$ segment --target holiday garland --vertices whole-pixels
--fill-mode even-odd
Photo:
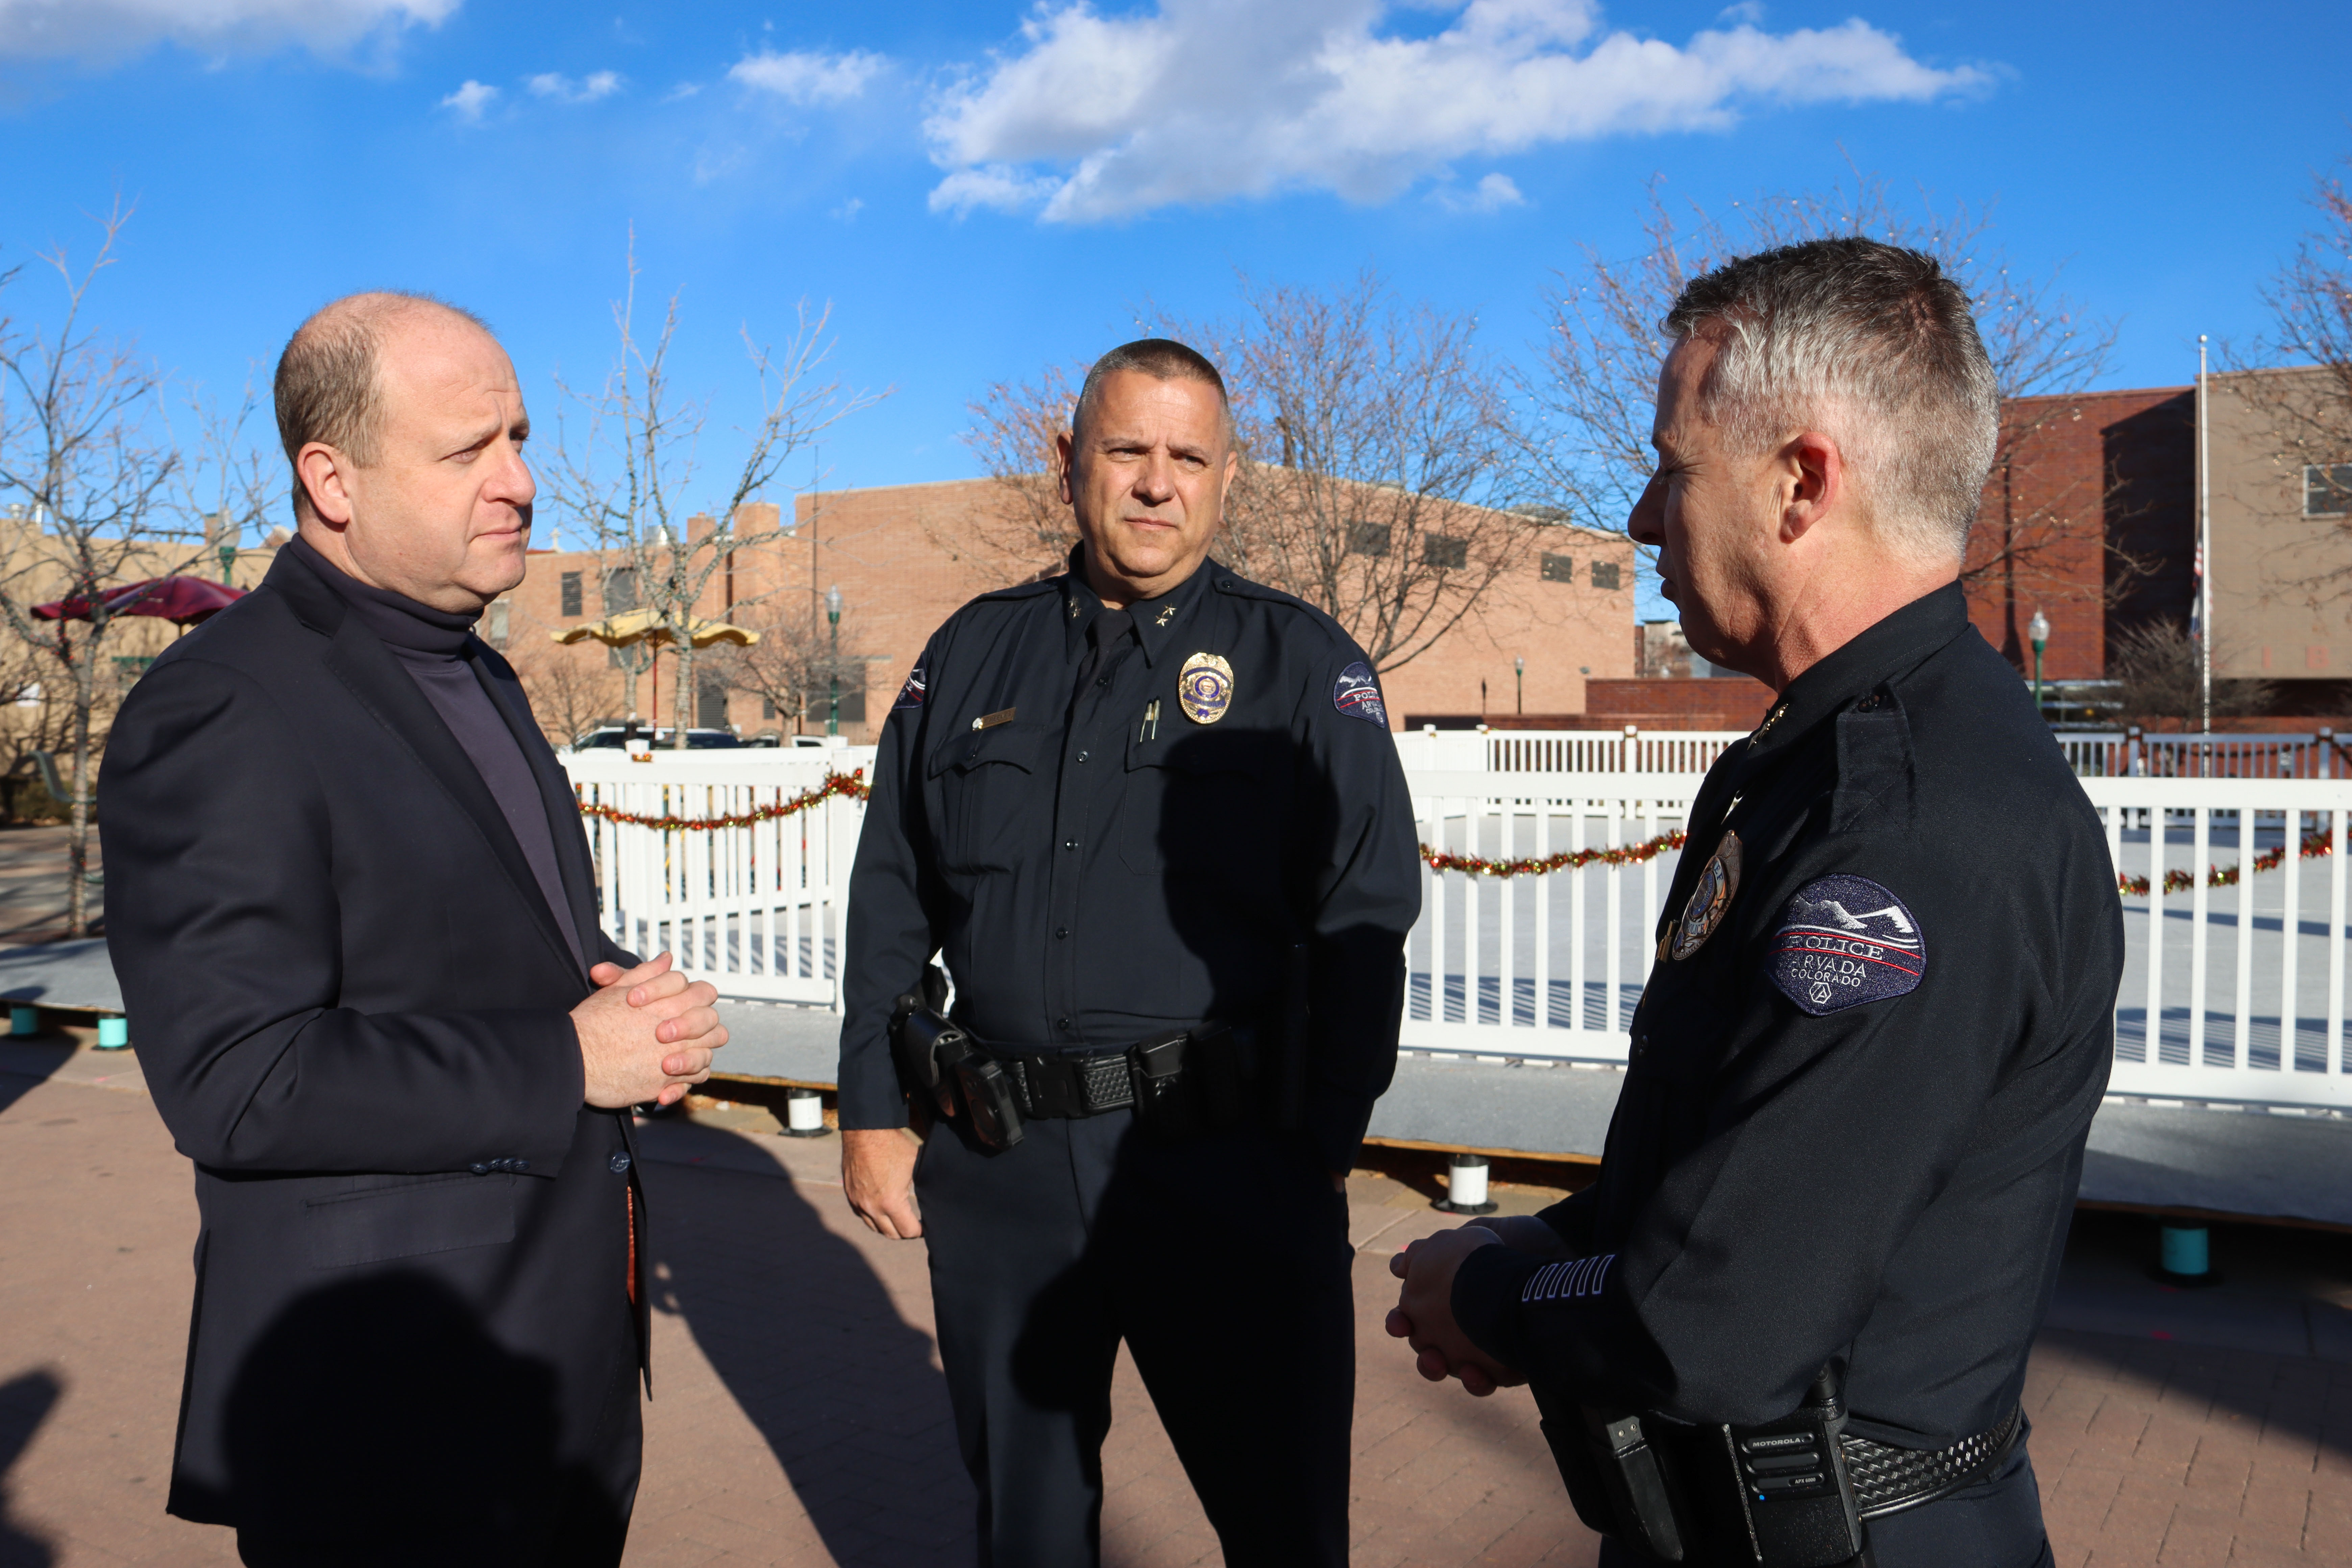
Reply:
[[[2305,835],[2300,843],[2300,858],[2308,859],[2327,858],[2333,851],[2332,840],[2325,832]],[[2195,874],[2182,868],[2166,871],[2162,889],[2167,895],[2191,890],[2196,885]],[[2215,888],[2235,886],[2241,879],[2242,865],[2209,868],[2205,885]],[[2277,869],[2287,858],[2284,844],[2253,857],[2250,868],[2256,873]],[[2143,898],[2150,892],[2150,879],[2119,874],[2116,880],[2120,893]]]
[[[1525,875],[1542,875],[1564,869],[1577,869],[1593,863],[1620,866],[1645,863],[1665,851],[1681,849],[1687,836],[1678,829],[1635,845],[1568,851],[1539,858],[1494,860],[1475,856],[1454,855],[1421,845],[1419,849],[1426,865],[1437,871],[1461,871],[1470,875],[1506,879]]]
[[[870,793],[861,768],[845,774],[829,771],[821,785],[787,801],[755,808],[750,812],[710,817],[650,816],[629,814],[609,805],[582,804],[583,816],[619,825],[636,826],[662,831],[704,831],[751,826],[802,813],[836,795],[865,801]]]

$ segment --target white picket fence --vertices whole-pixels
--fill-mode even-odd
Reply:
[[[2324,778],[2093,777],[2083,785],[2105,825],[2110,857],[2124,875],[2151,879],[2152,893],[2126,897],[2126,971],[2116,1007],[2114,1091],[2156,1099],[2352,1109],[2346,1036],[2347,829],[2352,831],[2352,780]],[[1504,879],[1423,868],[1423,910],[1407,943],[1406,1048],[1496,1058],[1611,1064],[1626,1060],[1629,1021],[1652,959],[1654,921],[1678,858],[1670,849],[1639,861]],[[793,816],[711,831],[667,831],[589,818],[607,929],[636,952],[672,948],[686,967],[730,994],[839,1007],[840,945],[861,806],[840,796]],[[1498,860],[1640,847],[1678,828],[1702,778],[1696,770],[1643,771],[1654,756],[1633,745],[1633,770],[1559,770],[1493,765],[1486,743],[1525,737],[1457,732],[1400,737],[1421,842],[1437,851]],[[584,805],[646,817],[712,818],[771,808],[821,786],[827,772],[870,766],[870,748],[707,753],[635,763],[617,752],[583,752],[565,761]],[[2284,865],[2242,875],[2233,888],[2207,887],[2206,868],[2236,866],[2286,843]],[[2164,874],[2195,872],[2193,888],[2167,894]],[[2315,835],[2333,853],[2305,860],[2296,848]],[[1441,745],[1468,766],[1431,767]],[[1736,736],[1694,739],[1693,756]]]
[[[705,819],[749,815],[788,803],[824,785],[828,772],[871,768],[872,748],[705,752],[635,763],[619,749],[572,752],[562,759],[583,806],[597,871],[602,918],[610,935],[633,952],[677,953],[680,967],[714,983],[724,994],[839,1007],[841,944],[850,870],[864,812],[856,799],[835,795],[805,810],[738,827],[682,831],[614,823],[593,814],[602,807],[641,818]]]

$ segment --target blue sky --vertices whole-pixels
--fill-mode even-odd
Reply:
[[[1836,181],[1853,162],[1945,199],[1999,202],[1999,240],[2023,271],[2065,265],[2068,291],[2122,327],[2107,385],[2180,383],[2193,373],[2196,333],[2248,339],[2264,324],[2257,289],[2307,225],[2311,174],[2352,150],[2352,100],[2339,88],[2352,9],[2336,4],[2202,7],[2027,4],[1593,5],[1577,1],[1150,0],[1139,5],[568,5],[474,0],[0,0],[0,266],[56,241],[86,249],[92,210],[119,188],[140,205],[97,309],[183,375],[229,395],[316,303],[362,286],[429,289],[486,314],[510,348],[543,429],[559,404],[551,374],[600,374],[632,224],[648,291],[682,293],[681,384],[714,395],[713,467],[749,405],[737,325],[782,338],[799,299],[833,303],[842,375],[895,395],[834,433],[821,456],[831,486],[950,479],[974,470],[957,437],[983,387],[1119,342],[1143,303],[1208,316],[1231,309],[1235,268],[1285,283],[1338,282],[1374,264],[1406,295],[1478,310],[1491,348],[1524,353],[1550,268],[1633,249],[1645,180],[1707,205]],[[28,272],[0,308],[38,315],[55,290]]]

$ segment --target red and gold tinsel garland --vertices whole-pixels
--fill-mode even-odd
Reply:
[[[1544,858],[1496,860],[1435,850],[1424,844],[1419,847],[1423,859],[1433,869],[1502,879],[1580,868],[1596,863],[1615,866],[1640,864],[1651,860],[1662,853],[1682,848],[1687,836],[1678,829],[1638,844],[1615,847],[1597,847],[1563,852]]]
[[[613,806],[582,804],[583,816],[615,824],[646,827],[662,831],[703,831],[744,827],[800,814],[836,795],[865,801],[871,793],[859,768],[846,774],[828,772],[822,784],[789,800],[739,814],[707,817],[650,816],[627,814]]]
[[[2333,853],[2332,839],[2325,833],[2305,834],[2300,843],[2300,858],[2307,859],[2325,858]],[[2196,885],[2195,874],[2182,868],[2166,871],[2162,889],[2167,895],[2192,890]],[[2256,873],[2276,869],[2286,861],[2286,848],[2284,844],[2253,857],[2250,868]],[[2206,886],[2217,888],[2233,886],[2241,880],[2241,865],[2208,868]],[[2118,891],[2128,896],[2146,897],[2150,891],[2150,879],[2117,874]]]

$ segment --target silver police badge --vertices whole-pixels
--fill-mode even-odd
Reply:
[[[1180,670],[1178,680],[1178,700],[1186,716],[1196,723],[1213,724],[1224,715],[1232,700],[1235,681],[1231,665],[1221,656],[1201,651],[1189,657]]]
[[[1737,833],[1727,829],[1702,872],[1672,937],[1671,955],[1676,961],[1686,959],[1697,952],[1719,926],[1737,890],[1740,873],[1742,847]]]

